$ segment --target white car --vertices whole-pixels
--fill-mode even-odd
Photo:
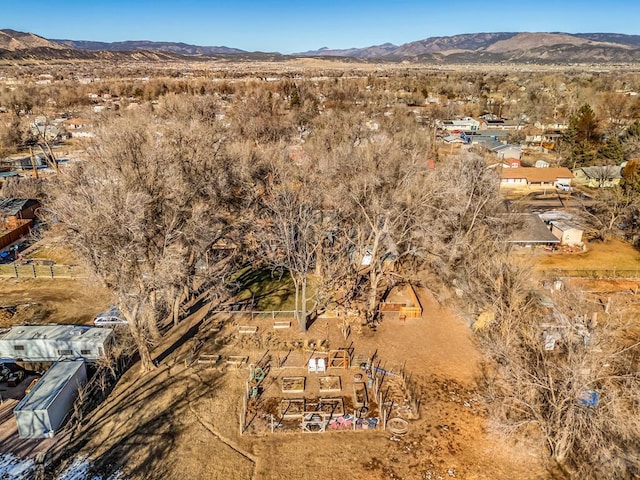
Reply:
[[[566,184],[559,183],[555,186],[562,192],[571,192],[572,190],[571,186],[570,186]]]
[[[93,322],[94,326],[107,326],[124,325],[128,324],[127,320],[123,316],[119,309],[113,305],[108,312],[104,312],[100,313],[94,318]]]

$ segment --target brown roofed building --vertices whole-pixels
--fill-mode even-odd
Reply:
[[[532,167],[522,167],[518,168],[509,168],[503,169],[500,173],[500,188],[504,187],[529,186],[533,185],[544,186],[555,186],[558,184],[570,185],[573,178],[573,175],[569,169],[565,167],[536,168]]]

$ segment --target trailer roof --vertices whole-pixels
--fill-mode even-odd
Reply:
[[[72,361],[60,361],[55,363],[42,377],[36,384],[29,394],[24,397],[14,410],[27,410],[31,411],[46,410],[55,399],[64,387],[80,368],[84,368],[84,360],[74,360]]]
[[[95,342],[103,342],[109,338],[112,334],[112,330],[107,328],[97,328],[84,325],[20,325],[13,327],[8,331],[0,335],[0,340],[36,340],[41,339],[63,341],[72,341],[77,340]]]

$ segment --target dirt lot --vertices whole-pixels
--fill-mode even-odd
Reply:
[[[561,253],[547,254],[540,255],[536,263],[538,268],[542,270],[558,269],[577,270],[610,270],[614,269],[623,270],[640,270],[640,252],[633,245],[618,239],[613,239],[605,243],[601,242],[597,242],[587,243],[587,252],[565,254]]]
[[[105,310],[111,302],[109,291],[85,279],[0,279],[0,307],[11,307],[7,309],[0,308],[0,327],[6,327],[17,324],[28,323],[70,323],[75,324],[90,323],[97,313]]]
[[[481,357],[466,326],[446,308],[438,306],[430,294],[421,291],[425,312],[424,319],[407,319],[403,325],[388,317],[375,332],[366,329],[351,334],[356,350],[373,353],[377,349],[381,357],[397,364],[404,362],[423,388],[421,418],[411,423],[406,437],[391,439],[389,432],[376,431],[278,434],[262,436],[240,435],[239,418],[242,394],[247,376],[246,368],[208,368],[201,366],[186,367],[184,361],[192,347],[191,336],[198,321],[206,315],[206,308],[184,323],[154,353],[162,359],[158,369],[141,377],[135,365],[122,379],[103,406],[90,417],[83,433],[68,449],[89,454],[108,470],[122,466],[124,477],[130,479],[288,479],[292,478],[359,479],[391,478],[400,479],[450,478],[481,479],[546,479],[540,453],[524,445],[510,445],[490,431],[485,414],[485,406],[476,389],[474,380]],[[254,363],[268,350],[257,345],[253,348],[246,342],[239,346],[229,343],[221,348],[247,353]],[[319,320],[311,328],[305,339],[324,338],[328,322]],[[336,344],[339,331],[334,327],[331,337]]]

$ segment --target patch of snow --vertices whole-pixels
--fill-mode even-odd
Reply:
[[[113,475],[105,477],[99,474],[94,475],[90,474],[91,464],[87,458],[76,458],[72,464],[57,477],[57,480],[122,480],[120,472],[117,472]]]
[[[5,480],[27,480],[32,477],[35,466],[34,460],[27,460],[21,459],[10,454],[0,454],[0,479]]]
[[[34,461],[30,459],[21,459],[10,454],[0,454],[0,480],[29,480],[33,478],[36,466]],[[103,476],[99,474],[91,474],[91,462],[86,458],[78,458],[58,476],[55,480],[124,480],[119,472],[109,476]]]

